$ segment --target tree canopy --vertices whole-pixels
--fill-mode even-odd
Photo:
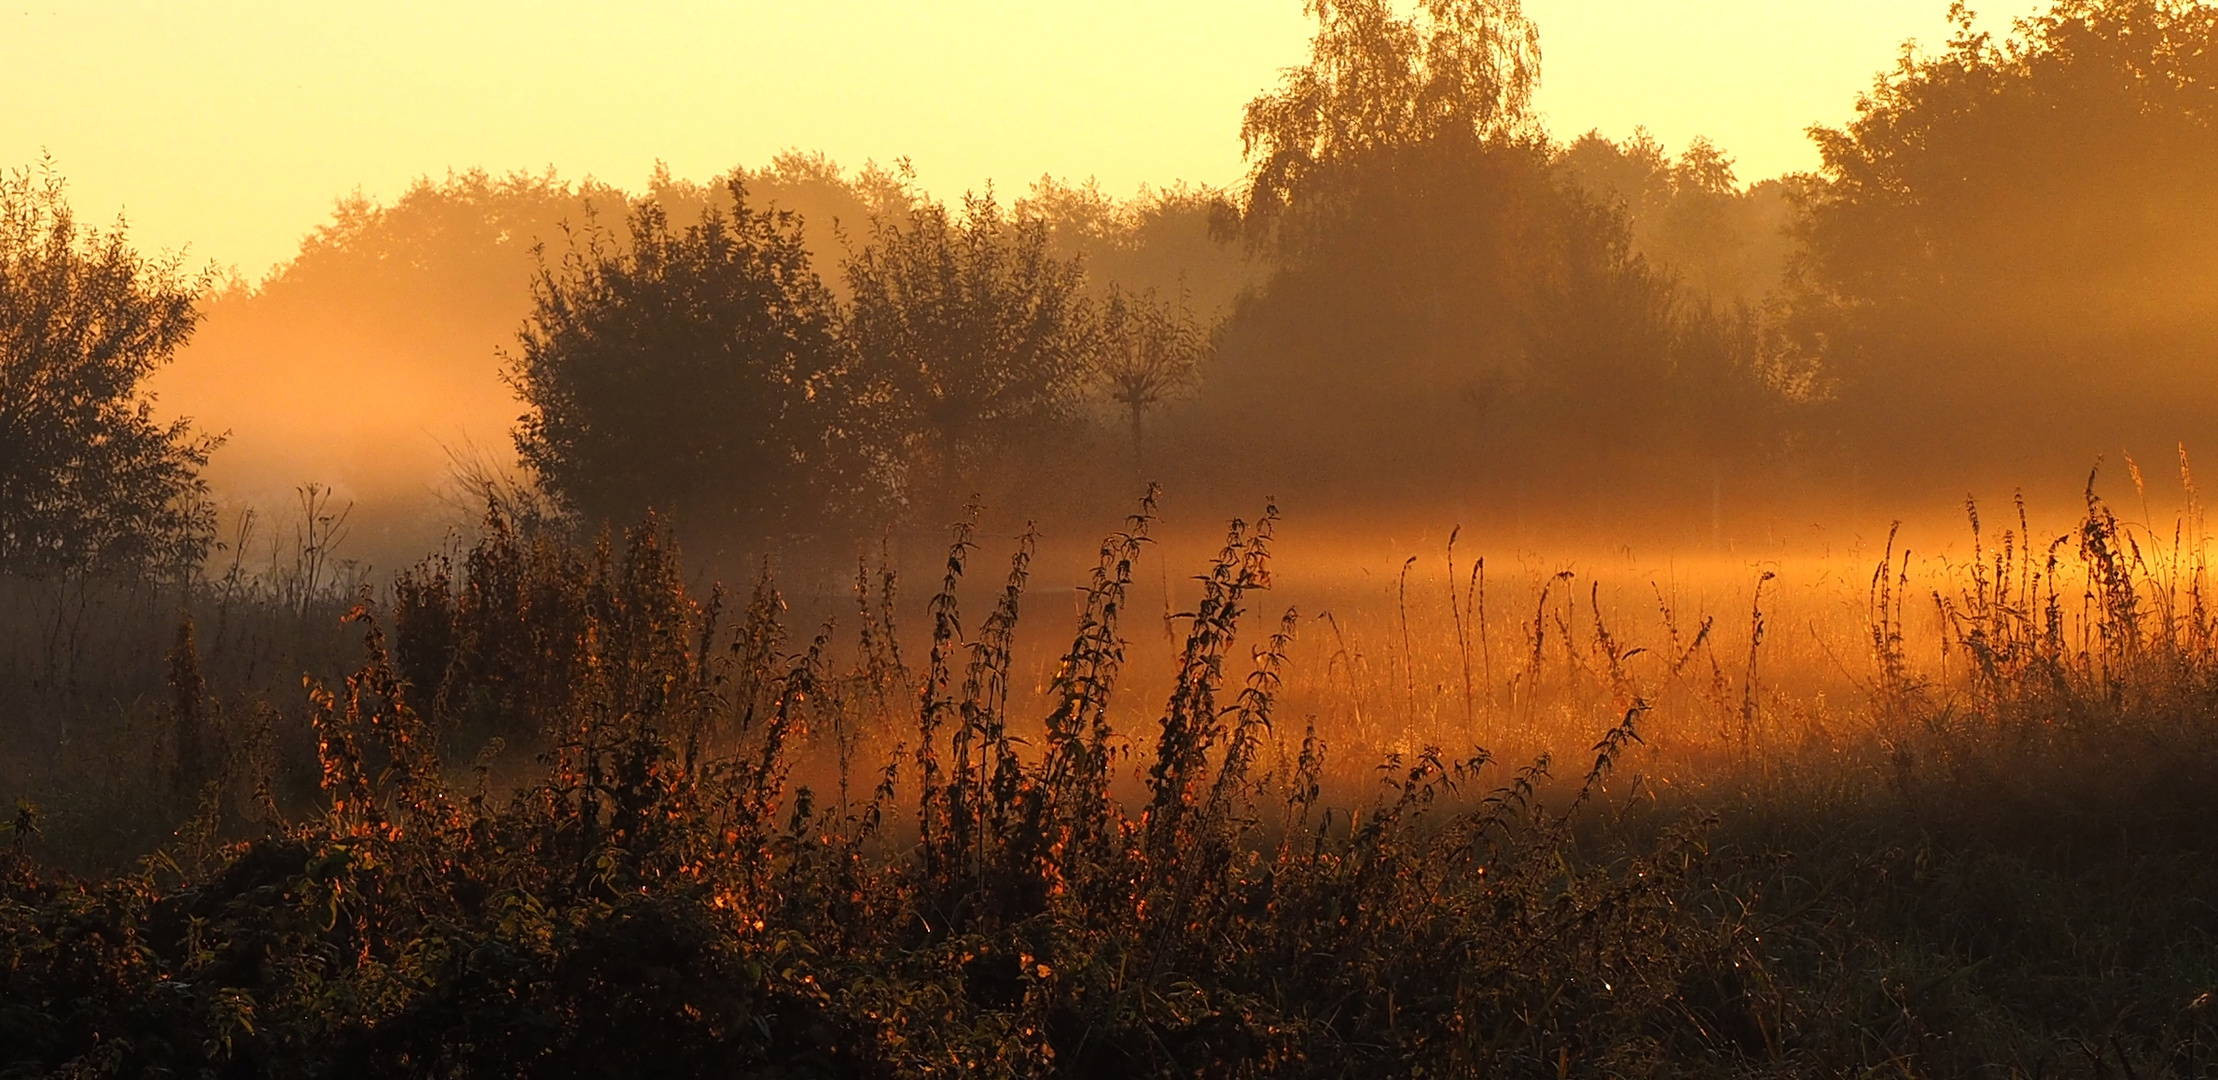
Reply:
[[[1689,454],[1702,457],[1704,494],[1718,456],[1755,453],[1769,426],[1741,424],[1742,446],[1705,431],[1703,393],[1729,389],[1736,403],[1763,403],[1777,396],[1754,352],[1755,323],[1723,297],[1712,307],[1640,250],[1629,203],[1582,182],[1571,158],[1603,160],[1616,150],[1599,136],[1577,156],[1549,141],[1531,110],[1540,57],[1536,31],[1514,2],[1352,0],[1310,4],[1317,26],[1309,61],[1247,107],[1242,133],[1252,168],[1243,207],[1248,236],[1273,259],[1273,273],[1229,318],[1209,385],[1186,413],[1189,450],[1197,457],[1241,462],[1230,474],[1325,499],[1375,503],[1452,492],[1455,497],[1614,482],[1632,462],[1652,476]],[[1714,202],[1733,202],[1738,192],[1724,155],[1698,146],[1669,177]]]
[[[1190,390],[1209,346],[1206,332],[1182,297],[1174,301],[1165,300],[1153,288],[1132,293],[1113,286],[1095,321],[1087,354],[1089,373],[1101,394],[1128,414],[1135,469],[1145,472],[1145,415],[1182,391]]]
[[[660,203],[649,199],[632,208],[621,243],[589,225],[556,262],[542,261],[510,377],[529,409],[515,435],[520,455],[565,504],[595,519],[633,520],[651,508],[676,513],[683,525],[760,536],[802,531],[857,502],[865,481],[838,390],[848,365],[834,299],[811,266],[794,214],[752,209],[735,177],[729,206],[709,206],[695,223],[675,230]]]
[[[2098,452],[2123,432],[2170,426],[2176,437],[2209,428],[2193,418],[2218,404],[2203,366],[2218,333],[2218,91],[2218,7],[2165,0],[2065,0],[2000,41],[1976,30],[1959,4],[1954,37],[1938,52],[1909,54],[1860,101],[1856,118],[1842,128],[1812,130],[1825,161],[1822,175],[1804,194],[1786,329],[1792,346],[1822,359],[1842,409],[1841,426],[1864,439],[1929,442],[1939,430],[1979,431],[1986,450],[2016,456],[2057,447],[2078,458]]]
[[[798,214],[750,207],[741,177],[732,178],[728,200],[695,200],[696,223],[677,229],[662,198],[648,197],[630,209],[626,237],[583,229],[558,262],[543,262],[511,375],[528,408],[516,435],[519,452],[551,494],[589,520],[618,522],[653,509],[677,513],[682,532],[706,531],[745,543],[900,516],[905,507],[936,516],[964,497],[1003,450],[1044,436],[1071,418],[1084,389],[1091,323],[1079,261],[1052,252],[1042,219],[1005,213],[990,197],[971,197],[958,215],[928,200],[872,215],[869,241],[845,260],[845,303],[814,271]]]
[[[220,439],[195,432],[189,419],[158,420],[144,384],[190,337],[198,318],[194,302],[209,280],[183,276],[178,258],[152,262],[131,249],[122,225],[107,231],[79,229],[67,201],[62,180],[49,169],[0,175],[0,570],[35,575],[91,572],[154,573],[192,565],[207,551],[214,515],[199,473]]]
[[[1240,135],[1251,166],[1246,207],[1252,224],[1274,226],[1282,215],[1323,199],[1351,167],[1377,169],[1399,154],[1444,143],[1454,146],[1539,134],[1529,106],[1539,73],[1538,29],[1523,17],[1518,0],[1425,0],[1408,16],[1391,0],[1307,0],[1306,7],[1317,23],[1309,64],[1287,71],[1278,90],[1253,98],[1244,111]]]
[[[2217,433],[2218,391],[2205,362],[2218,331],[2218,143],[2213,131],[2213,4],[2147,0],[2065,0],[2006,35],[1979,35],[1964,15],[1949,42],[1904,56],[1845,126],[1818,130],[1822,172],[1744,183],[1723,150],[1699,138],[1669,153],[1649,135],[1550,138],[1532,107],[1541,54],[1533,25],[1509,0],[1311,0],[1311,53],[1241,114],[1249,174],[1234,190],[1175,187],[1114,199],[1094,184],[1043,180],[1012,206],[987,196],[934,204],[900,167],[851,176],[822,158],[790,153],[742,178],[751,215],[783,207],[824,293],[794,306],[816,359],[720,400],[672,373],[668,402],[574,428],[552,413],[539,437],[618,444],[601,496],[554,478],[581,511],[625,517],[652,503],[692,521],[748,519],[740,535],[763,536],[828,516],[938,522],[973,492],[1003,506],[1100,480],[1126,483],[1127,447],[1146,443],[1155,477],[1202,497],[1268,491],[1328,505],[1340,494],[1412,501],[1451,482],[1568,490],[1567,474],[1656,490],[1748,463],[1750,484],[1801,478],[1969,447],[2027,480],[2126,444],[2139,453]],[[252,301],[269,311],[328,310],[262,352],[348,363],[350,323],[379,324],[379,351],[462,383],[524,301],[522,236],[605,189],[462,177],[380,212],[352,204]],[[651,332],[658,318],[714,324],[681,257],[634,267],[636,293],[572,278],[579,324],[632,307],[629,344],[600,358],[695,352],[740,330]],[[1219,326],[1207,371],[1166,394],[1137,358],[1135,306],[1149,291],[1193,298],[1197,325]],[[685,237],[704,212],[745,234],[732,187],[657,177],[639,199],[659,213],[661,242],[606,237],[610,267]],[[425,347],[467,280],[500,278],[501,291],[440,349]],[[612,391],[556,407],[615,409]],[[477,252],[432,268],[442,243]]]
[[[845,327],[858,364],[858,390],[886,447],[888,458],[905,464],[911,492],[963,499],[970,492],[954,490],[976,480],[976,470],[1014,443],[1069,415],[1076,398],[1087,341],[1082,265],[1051,250],[1047,226],[1038,216],[1007,214],[990,195],[967,197],[960,215],[929,201],[911,209],[908,222],[877,220],[870,243],[846,263],[846,279],[852,297]]]

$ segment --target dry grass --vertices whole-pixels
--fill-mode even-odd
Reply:
[[[361,658],[300,695],[258,684],[286,619],[318,641],[336,612],[234,576],[115,610],[111,660],[143,652],[155,627],[168,662],[107,725],[119,771],[73,787],[60,769],[9,773],[55,811],[18,817],[0,899],[0,1032],[14,1073],[423,1074],[1252,1075],[2201,1074],[2209,1068],[2208,992],[2218,987],[2207,821],[2218,666],[2199,510],[2162,535],[2091,498],[2070,533],[1973,529],[1970,559],[1916,561],[1892,543],[1865,559],[1754,561],[1718,575],[1641,573],[1628,564],[1480,563],[1461,535],[1374,580],[1274,581],[1276,513],[1231,527],[1187,587],[1168,641],[1154,626],[1152,504],[1101,545],[1067,640],[1028,637],[1035,540],[990,554],[960,529],[920,624],[906,626],[893,572],[862,565],[840,619],[798,636],[767,572],[740,605],[695,590],[654,526],[584,549],[492,519],[466,554],[423,564],[347,616]],[[71,876],[98,863],[56,842],[106,829],[165,853],[128,871]],[[1010,557],[981,599],[974,561]],[[144,821],[186,822],[165,842]]]

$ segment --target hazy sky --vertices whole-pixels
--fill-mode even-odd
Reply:
[[[791,148],[820,149],[848,165],[910,157],[925,187],[946,197],[989,180],[1017,195],[1041,174],[1097,178],[1114,194],[1181,179],[1225,185],[1243,174],[1236,133],[1240,105],[1304,57],[1308,28],[1299,0],[725,0],[332,3],[325,0],[0,0],[0,166],[23,166],[50,152],[83,215],[104,222],[123,209],[142,248],[176,248],[254,273],[287,256],[343,192],[396,196],[412,177],[481,165],[495,171],[545,168],[637,187],[659,158],[679,176],[699,178]],[[1705,133],[1738,158],[1743,180],[1815,166],[1803,127],[1840,120],[1906,38],[1940,41],[1947,0],[1527,0],[1542,33],[1545,72],[1539,103],[1559,136],[1597,127],[1616,137],[1643,123],[1674,148]],[[2016,0],[1984,6],[1997,28],[2035,5]]]

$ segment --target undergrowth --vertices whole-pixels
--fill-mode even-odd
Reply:
[[[2053,544],[2012,529],[1936,607],[1956,675],[1924,676],[1904,653],[1907,575],[1891,546],[1871,585],[1872,725],[1824,764],[1753,754],[1763,593],[1758,592],[1743,685],[1712,679],[1719,734],[1703,772],[1665,783],[1643,743],[1655,711],[1623,645],[1595,617],[1593,734],[1559,755],[1500,760],[1479,746],[1408,745],[1375,762],[1336,760],[1316,722],[1282,715],[1296,613],[1248,628],[1270,583],[1276,512],[1233,525],[1198,579],[1156,722],[1143,731],[1113,721],[1152,501],[1101,545],[1073,632],[1044,696],[1014,686],[1012,664],[1035,542],[1021,537],[982,617],[970,618],[957,595],[980,553],[969,527],[956,530],[919,657],[902,655],[892,573],[858,570],[850,632],[794,631],[767,571],[741,601],[688,588],[679,557],[653,523],[586,548],[511,528],[497,512],[460,562],[427,561],[344,616],[360,650],[351,675],[307,685],[318,795],[293,798],[272,781],[271,714],[213,700],[191,623],[169,645],[168,766],[195,809],[169,845],[128,873],[75,876],[46,859],[37,807],[20,805],[0,855],[0,1075],[422,1076],[781,1075],[895,1076],[1942,1075],[2202,1075],[2211,1070],[2210,992],[2218,988],[2208,817],[2218,653],[2199,564],[2161,563],[2093,497],[2081,528]],[[1545,592],[1511,698],[1542,680]],[[1478,571],[1456,614],[1464,709],[1475,708],[1467,618]],[[1698,635],[1652,657],[1675,680],[1710,632]]]

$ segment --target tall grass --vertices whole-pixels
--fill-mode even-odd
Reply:
[[[2018,524],[1992,544],[1973,510],[1970,562],[1917,575],[1891,541],[1857,604],[1824,594],[1856,656],[1821,679],[1771,631],[1801,619],[1778,569],[1748,574],[1745,640],[1656,584],[1652,617],[1569,568],[1532,571],[1527,621],[1491,618],[1479,561],[1432,592],[1397,574],[1391,612],[1255,615],[1272,590],[1278,513],[1232,523],[1194,581],[1159,671],[1136,671],[1124,627],[1158,524],[1152,496],[1102,544],[1047,678],[1024,678],[1036,538],[1018,538],[974,618],[975,530],[958,527],[917,636],[904,648],[895,574],[862,563],[843,620],[795,628],[767,570],[741,602],[690,586],[680,558],[654,523],[586,546],[513,525],[497,507],[466,553],[422,563],[344,614],[358,659],[305,693],[316,792],[288,793],[276,778],[286,713],[218,701],[233,677],[205,659],[200,613],[169,641],[162,768],[190,797],[183,830],[136,870],[73,877],[26,805],[0,863],[0,1065],[19,1073],[293,1075],[1634,1075],[2200,1073],[2209,1068],[2208,991],[2218,990],[2218,919],[2191,899],[2217,884],[2199,824],[2212,807],[2208,717],[2218,673],[2195,510],[2168,539],[2121,520],[2090,491],[2087,516],[2059,540]],[[1424,597],[1446,597],[1443,633],[1427,628]]]

